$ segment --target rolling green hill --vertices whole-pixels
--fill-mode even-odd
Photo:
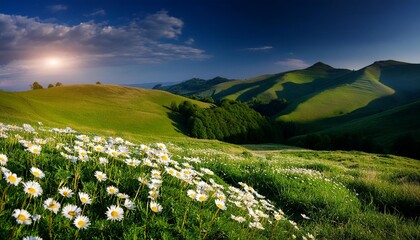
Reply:
[[[52,126],[62,127],[69,126],[81,131],[94,132],[102,132],[106,129],[106,134],[124,133],[131,134],[140,134],[146,136],[162,136],[177,137],[184,136],[179,130],[183,126],[178,126],[175,118],[171,116],[171,112],[168,108],[172,101],[181,102],[186,98],[166,92],[110,85],[71,85],[67,86],[23,92],[0,92],[0,121],[6,121],[34,123],[40,121]],[[194,102],[204,107],[209,105],[199,102]]]
[[[222,82],[216,85],[211,84],[205,89],[203,82],[194,94],[204,97],[212,97],[217,100],[225,98],[246,101],[257,99],[267,102],[273,99],[284,98],[288,101],[289,106],[277,115],[276,119],[282,121],[308,124],[322,120],[345,116],[358,110],[358,117],[364,116],[409,102],[420,97],[420,64],[412,64],[388,60],[390,61],[379,61],[357,71],[352,71],[344,69],[336,69],[323,63],[319,62],[306,69],[275,74],[265,75],[249,79]],[[182,89],[193,90],[194,86],[185,81],[184,83],[172,86],[172,89],[178,89],[177,94],[182,94]]]

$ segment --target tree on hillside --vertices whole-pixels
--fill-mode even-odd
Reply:
[[[58,87],[62,86],[64,85],[60,82],[57,82],[55,86]]]
[[[102,83],[99,81],[97,81],[96,84],[98,84],[98,85]]]
[[[30,85],[30,87],[32,90],[43,89],[43,86],[39,84],[39,83],[35,81],[35,82]]]
[[[53,88],[55,86],[53,84],[49,84],[48,87],[49,88]]]

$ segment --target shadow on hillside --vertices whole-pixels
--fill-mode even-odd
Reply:
[[[170,107],[166,106],[162,106],[170,111],[167,113],[167,117],[171,120],[172,124],[175,128],[176,131],[185,135],[188,136],[188,131],[187,129],[185,120],[183,116],[179,113],[173,112]]]

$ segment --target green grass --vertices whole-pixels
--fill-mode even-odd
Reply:
[[[0,92],[0,120],[7,121],[34,123],[41,121],[51,126],[62,127],[69,126],[87,132],[93,132],[111,135],[117,133],[123,136],[135,135],[150,136],[182,137],[183,126],[178,124],[177,116],[171,116],[171,112],[168,108],[173,100],[178,103],[187,99],[167,92],[109,85],[72,85],[62,87],[23,92]],[[200,106],[205,107],[209,104],[194,102]]]

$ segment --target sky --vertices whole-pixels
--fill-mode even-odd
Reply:
[[[61,82],[65,85],[83,83],[134,84],[156,82],[179,82],[195,77],[207,79],[219,76],[235,79],[245,79],[260,75],[305,68],[319,61],[337,68],[359,69],[376,61],[390,59],[414,63],[420,63],[420,1],[412,0],[280,0],[276,1],[234,0],[138,0],[134,1],[122,0],[115,1],[107,0],[36,1],[30,0],[0,0],[0,89],[11,91],[26,91],[32,82],[37,81],[46,87],[50,83]]]

